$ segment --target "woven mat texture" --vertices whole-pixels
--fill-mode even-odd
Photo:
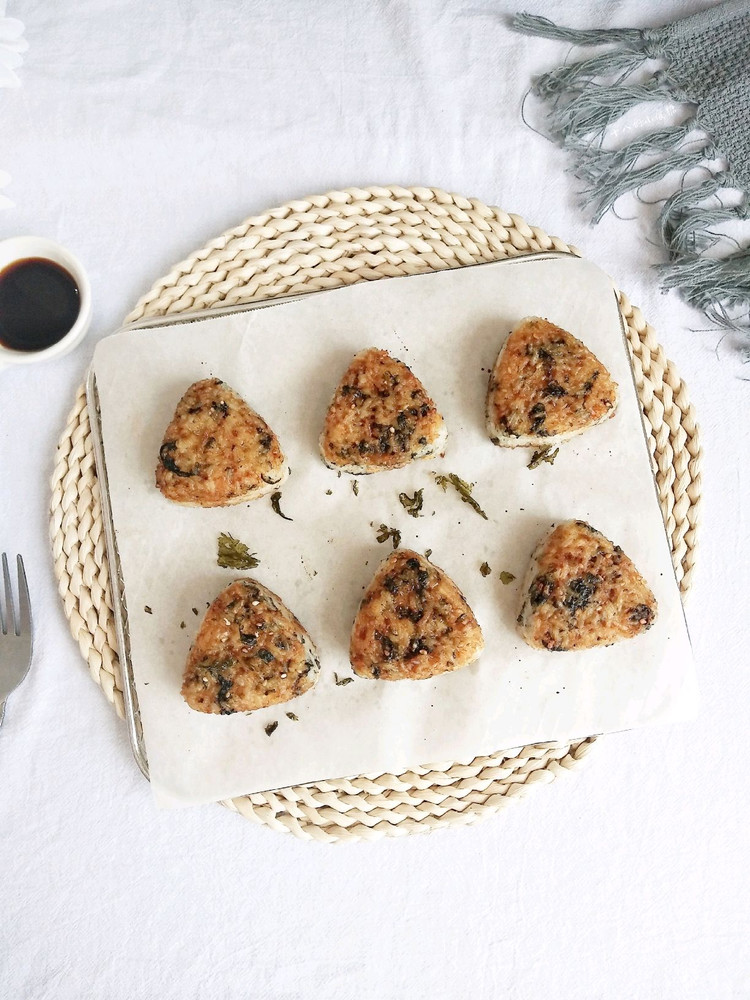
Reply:
[[[514,215],[472,199],[431,188],[372,187],[344,190],[294,201],[249,219],[215,239],[176,266],[141,298],[124,322],[248,303],[372,280],[435,271],[543,251],[578,252]],[[505,807],[510,801],[580,765],[597,741],[592,737],[572,743],[544,743],[506,750],[472,760],[426,765],[398,774],[373,774],[350,779],[324,781],[241,797],[222,803],[249,819],[303,839],[331,842],[404,835],[456,824],[470,824]],[[123,689],[115,632],[98,483],[84,390],[81,386],[59,442],[51,484],[50,530],[55,570],[66,615],[91,674],[121,718],[124,714]],[[687,390],[640,311],[620,291],[619,304],[623,316],[674,566],[683,597],[689,588],[694,561],[701,488],[699,435]]]

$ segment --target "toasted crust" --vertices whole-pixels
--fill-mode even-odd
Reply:
[[[369,348],[356,355],[341,379],[328,410],[320,440],[320,448],[323,459],[330,468],[357,474],[365,474],[402,467],[415,459],[426,458],[441,452],[444,447],[447,434],[443,419],[421,383],[406,365],[378,348]]]
[[[412,550],[400,550],[393,553],[381,564],[363,597],[353,626],[350,645],[350,659],[355,673],[364,678],[386,680],[423,679],[462,668],[475,660],[483,650],[483,637],[479,626],[465,598],[444,572]]]
[[[575,520],[557,525],[536,547],[522,590],[522,602],[517,621],[520,634],[531,647],[556,651],[582,650],[631,638],[649,629],[657,616],[657,601],[648,586],[624,552],[586,522]]]
[[[530,317],[523,320],[511,333],[502,348],[490,377],[486,405],[487,430],[493,443],[505,447],[543,447],[560,443],[613,416],[617,405],[617,386],[604,365],[578,340],[566,331],[539,317]]]
[[[165,433],[156,470],[156,485],[166,498],[185,506],[212,507],[233,505],[262,496],[274,490],[287,478],[286,461],[277,437],[265,421],[233,390],[219,379],[207,379],[192,384],[179,401],[174,416]]]
[[[189,654],[183,678],[182,695],[192,710],[221,715],[250,711],[291,700],[303,694],[313,686],[319,673],[319,661],[315,647],[308,633],[277,596],[256,581],[248,578],[235,581],[218,595],[207,611]]]

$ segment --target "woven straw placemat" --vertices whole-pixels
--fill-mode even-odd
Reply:
[[[475,200],[429,188],[372,187],[333,192],[286,203],[223,234],[179,264],[141,299],[124,322],[245,303],[377,279],[440,270],[542,251],[577,251],[513,215]],[[329,842],[403,835],[453,824],[467,824],[498,810],[536,785],[547,783],[582,762],[596,740],[592,737],[572,743],[535,744],[469,760],[416,767],[406,772],[318,782],[233,799],[224,803],[252,820],[305,839]],[[59,443],[51,486],[51,536],[55,569],[69,625],[94,678],[122,718],[124,707],[98,487],[84,390],[81,386]],[[656,340],[654,331],[623,293],[619,294],[663,512],[682,595],[688,591],[693,567],[700,494],[700,445],[693,411],[686,388]]]

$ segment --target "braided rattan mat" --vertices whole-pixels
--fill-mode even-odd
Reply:
[[[232,305],[388,277],[427,272],[547,250],[575,252],[572,248],[512,215],[474,200],[433,189],[392,187],[345,190],[295,201],[250,219],[207,244],[153,286],[125,321]],[[399,775],[385,774],[320,782],[237,798],[224,803],[248,818],[305,839],[332,841],[403,835],[453,824],[467,824],[498,810],[536,784],[548,783],[583,760],[595,741],[594,737],[569,744],[535,744],[465,761],[418,767]],[[91,673],[122,718],[124,708],[98,488],[84,390],[80,389],[59,444],[52,481],[51,536],[55,568],[67,618]],[[620,292],[619,305],[626,324],[638,392],[642,403],[664,519],[671,542],[673,561],[683,596],[690,587],[700,495],[700,446],[693,411],[684,385],[637,308]]]

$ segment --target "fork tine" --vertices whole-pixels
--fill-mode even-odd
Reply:
[[[18,553],[17,558],[17,568],[19,588],[18,631],[21,635],[31,632],[31,608],[27,580],[22,556]]]
[[[13,599],[10,577],[6,553],[2,553],[2,559],[5,599],[5,614],[2,623],[2,628],[3,634],[15,633],[15,619]]]

